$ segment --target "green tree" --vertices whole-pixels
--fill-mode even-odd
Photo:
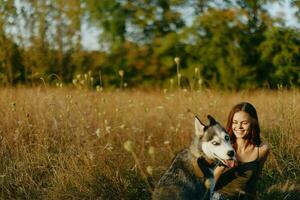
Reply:
[[[297,17],[299,23],[300,21],[300,1],[298,0],[292,0],[291,2],[291,6],[297,8],[297,10],[295,14],[296,18]]]
[[[21,33],[20,37],[26,34],[28,39],[25,38],[20,44],[24,50],[23,62],[26,67],[28,76],[31,81],[38,79],[42,76],[52,74],[57,74],[61,79],[65,78],[71,82],[74,71],[76,71],[74,63],[80,60],[80,53],[76,53],[81,51],[81,22],[83,14],[83,4],[80,0],[68,1],[54,0],[56,1],[24,1],[18,6],[20,11],[19,15],[24,22],[19,31]],[[22,24],[18,24],[19,28]]]
[[[236,89],[254,87],[259,87],[261,80],[260,70],[265,67],[260,63],[260,54],[258,48],[265,38],[264,32],[273,25],[273,21],[264,8],[266,1],[241,1],[233,3],[227,2],[222,8],[216,7],[208,8],[203,14],[196,18],[191,28],[187,29],[184,35],[186,39],[189,43],[193,43],[194,48],[188,47],[192,55],[199,60],[203,78],[206,84],[215,87],[226,89]],[[195,61],[190,61],[195,65]]]
[[[172,1],[162,0],[123,1],[119,0],[110,1],[95,1],[91,0],[86,2],[88,2],[89,14],[91,23],[97,23],[102,32],[100,36],[100,42],[104,41],[103,45],[107,47],[109,55],[107,63],[104,67],[111,69],[103,71],[114,71],[115,75],[121,69],[125,70],[125,74],[129,75],[133,85],[135,81],[149,80],[148,77],[152,77],[152,82],[156,80],[161,80],[170,74],[170,67],[173,67],[173,59],[175,55],[174,48],[178,43],[177,31],[185,25],[180,14],[175,8],[172,8]],[[173,3],[178,7],[178,2],[174,1]]]
[[[261,75],[266,77],[264,82],[271,86],[269,87],[276,88],[280,84],[288,87],[295,86],[300,86],[300,32],[294,29],[278,27],[274,27],[266,32],[266,40],[260,45],[259,49],[261,53],[261,59],[265,67],[261,72]]]
[[[224,89],[236,89],[261,87],[267,84],[274,88],[276,84],[293,85],[298,85],[298,66],[297,45],[299,30],[286,28],[280,18],[273,19],[265,9],[268,3],[281,2],[281,0],[227,0],[223,1],[215,0],[141,0],[137,1],[127,0],[80,0],[64,1],[60,0],[42,1],[34,0],[12,1],[0,1],[0,79],[4,82],[11,84],[40,81],[40,77],[49,78],[44,80],[54,81],[56,76],[68,84],[77,73],[86,73],[91,70],[95,80],[94,84],[100,84],[100,76],[102,84],[119,86],[120,82],[119,70],[123,70],[125,74],[124,81],[131,86],[146,85],[150,87],[161,86],[169,82],[170,78],[175,78],[177,70],[174,61],[174,57],[181,57],[180,73],[185,76],[196,79],[202,78],[206,86]],[[81,47],[81,34],[82,24],[88,21],[90,26],[97,28],[100,33],[99,42],[102,48],[98,51],[87,51]],[[299,8],[298,1],[292,1],[293,6]],[[200,69],[201,74],[195,74],[195,68]],[[275,43],[276,38],[281,41]]]
[[[16,23],[16,9],[14,6],[14,1],[5,1],[1,0],[0,3],[0,82],[6,84],[10,84],[12,85],[19,81],[24,81],[24,77],[21,75],[24,70],[23,65],[18,68],[15,66],[20,64],[20,51],[17,45],[14,40],[12,32],[12,28]]]

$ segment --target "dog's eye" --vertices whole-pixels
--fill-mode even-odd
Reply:
[[[211,143],[214,145],[219,145],[221,143],[214,141]]]
[[[225,137],[226,142],[227,141],[229,141],[229,136],[227,134]]]

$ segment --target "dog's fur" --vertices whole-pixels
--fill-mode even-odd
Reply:
[[[207,200],[211,197],[214,187],[214,179],[213,172],[215,160],[219,160],[226,165],[226,160],[230,160],[235,159],[234,154],[234,150],[230,144],[228,134],[222,126],[212,117],[208,116],[210,124],[206,126],[195,116],[195,136],[193,141],[189,148],[183,150],[176,155],[170,167],[161,178],[158,183],[153,194],[153,200],[190,200],[194,199],[201,200]]]

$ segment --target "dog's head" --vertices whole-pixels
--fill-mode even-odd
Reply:
[[[229,134],[227,132],[214,118],[208,115],[209,125],[205,125],[195,116],[195,139],[194,144],[199,151],[203,151],[206,156],[211,159],[218,160],[228,167],[233,167],[236,161],[235,152],[232,146],[231,146]]]

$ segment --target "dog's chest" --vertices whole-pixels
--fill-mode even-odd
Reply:
[[[203,171],[203,176],[204,178],[203,183],[206,189],[209,191],[210,195],[210,197],[213,193],[215,185],[214,176],[214,172],[212,167],[208,164],[206,160],[202,159],[198,159],[197,161],[197,165],[199,168],[199,169],[201,168],[202,173]]]

